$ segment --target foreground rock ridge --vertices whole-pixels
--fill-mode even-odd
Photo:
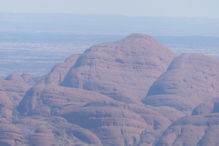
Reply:
[[[82,146],[87,145],[94,146],[151,146],[192,145],[215,146],[219,144],[219,61],[201,54],[184,54],[177,56],[166,47],[158,43],[153,37],[143,34],[136,33],[116,42],[111,42],[94,45],[88,49],[82,54],[75,54],[69,57],[62,63],[56,65],[47,75],[40,77],[34,77],[28,74],[18,75],[11,75],[4,79],[0,79],[0,146]]]

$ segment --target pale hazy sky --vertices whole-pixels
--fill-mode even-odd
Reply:
[[[118,14],[130,16],[175,16],[196,17],[200,17],[219,18],[219,0],[0,0],[0,12],[12,12],[16,13],[20,12],[43,13],[62,13],[83,14]]]

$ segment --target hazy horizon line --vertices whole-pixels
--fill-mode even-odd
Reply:
[[[79,15],[84,16],[116,16],[125,17],[142,18],[176,18],[193,19],[210,19],[219,20],[219,17],[207,17],[191,16],[164,16],[166,15],[160,16],[156,16],[150,15],[152,16],[147,15],[143,16],[145,15],[127,15],[123,14],[109,13],[101,13],[103,14],[97,13],[75,13],[59,12],[12,12],[0,11],[0,14],[21,14],[38,15],[67,15],[78,16],[76,15],[81,16]]]

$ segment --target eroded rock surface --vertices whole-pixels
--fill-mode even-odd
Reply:
[[[113,98],[120,101],[131,102],[136,102],[143,98],[146,94],[152,83],[164,72],[165,72],[169,64],[175,55],[165,47],[157,42],[151,37],[146,35],[140,34],[132,34],[126,38],[117,42],[105,43],[93,46],[80,56],[76,62],[76,63],[71,69],[66,76],[62,84],[64,86],[89,90],[95,91]]]
[[[217,145],[219,141],[217,137],[219,134],[219,99],[219,61],[200,54],[185,54],[177,57],[164,46],[156,42],[152,37],[142,34],[133,34],[119,41],[99,44],[91,47],[82,54],[69,56],[64,62],[57,65],[47,75],[40,77],[34,77],[28,74],[18,75],[11,75],[4,79],[0,79],[0,145],[7,146],[26,146],[33,145],[40,146],[44,145],[53,146],[59,145],[80,146],[109,146],[114,145],[123,146],[184,145]]]
[[[215,103],[212,107],[209,103],[211,102],[200,104],[193,112],[194,113],[192,116],[188,116],[181,119],[173,123],[163,134],[159,140],[157,144],[158,145],[191,145],[210,146],[215,145],[215,146],[219,144],[218,136],[219,132],[219,111],[217,110],[219,106],[217,103],[218,99],[216,102],[215,100],[210,103]],[[206,109],[206,111],[203,110]]]
[[[155,106],[169,106],[175,108],[179,110],[190,111],[198,105],[203,102],[215,98],[219,95],[219,61],[215,59],[199,54],[184,54],[174,59],[168,68],[168,70],[163,74],[161,76],[151,87],[144,101],[147,104]]]

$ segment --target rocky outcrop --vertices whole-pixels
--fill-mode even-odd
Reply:
[[[155,131],[161,131],[165,129],[171,122],[172,118],[170,118],[172,115],[168,117],[164,112],[163,114],[159,113],[160,109],[156,108],[152,109],[143,105],[134,105],[136,104],[127,105],[112,99],[109,97],[91,91],[87,91],[82,89],[76,89],[50,85],[38,85],[27,92],[24,98],[18,107],[18,111],[24,115],[29,116],[36,116],[47,117],[60,116],[64,118],[72,124],[77,125],[94,133],[101,141],[105,145],[120,145],[131,144],[131,145],[139,143],[140,139],[140,136],[143,131],[149,131],[152,133]],[[81,137],[81,132],[73,130],[75,135]],[[155,133],[151,135],[155,137],[157,136]],[[176,117],[182,116],[180,113]],[[87,137],[84,141],[89,141]]]
[[[161,76],[151,87],[144,101],[147,104],[155,106],[168,106],[173,107],[179,110],[190,111],[202,102],[215,98],[219,95],[219,61],[211,58],[204,55],[198,54],[184,54],[174,59],[168,68],[168,70],[163,74]]]
[[[48,84],[54,84],[58,85],[63,82],[64,79],[69,70],[74,66],[76,62],[80,55],[75,54],[71,56],[66,59],[64,63],[60,63],[56,65],[55,66],[48,75],[46,75],[45,79],[45,83]]]
[[[3,118],[10,119],[12,116],[13,104],[11,100],[8,96],[7,93],[3,92],[4,91],[0,91],[0,117]]]
[[[82,54],[69,56],[66,61],[55,66],[50,73],[42,77],[36,78],[26,74],[22,75],[11,75],[4,79],[0,79],[0,145],[49,145],[73,145],[108,146],[112,145],[131,146],[174,145],[218,145],[219,113],[218,103],[219,87],[219,62],[206,56],[198,54],[185,54],[177,57],[165,47],[156,42],[152,37],[142,34],[133,34],[117,42],[104,43],[93,46]]]
[[[1,119],[0,128],[0,145],[3,146],[15,146],[21,144],[25,142],[25,140],[22,135],[21,131],[15,126],[14,125],[7,122],[2,122],[2,121]]]
[[[162,45],[158,43],[151,37],[146,35],[140,34],[132,34],[126,38],[117,42],[105,43],[93,46],[80,56],[74,65],[67,74],[62,84],[64,86],[76,88],[81,88],[87,90],[91,90],[108,96],[120,101],[131,102],[136,102],[143,98],[147,92],[153,82],[164,72],[165,72],[168,66],[171,61],[175,56],[172,52]]]
[[[163,134],[157,144],[158,145],[194,145],[207,146],[218,145],[219,141],[218,142],[219,126],[219,110],[217,110],[219,107],[218,100],[213,100],[215,101],[200,104],[199,106],[194,109],[193,114],[192,116],[188,116],[181,119],[173,123]]]
[[[40,128],[37,129],[33,132],[35,133],[29,136],[29,141],[32,145],[41,146],[45,145],[46,146],[59,146],[56,143],[55,139],[52,132],[49,129],[40,127]]]

